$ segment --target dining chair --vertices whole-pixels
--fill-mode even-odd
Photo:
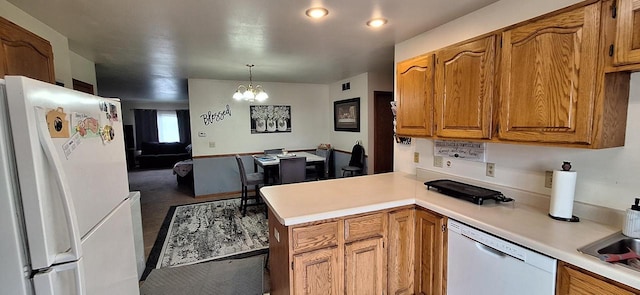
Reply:
[[[290,157],[288,158],[281,158],[279,162],[279,176],[280,184],[284,184],[302,182],[306,181],[306,157]]]
[[[259,186],[264,186],[264,176],[262,172],[246,173],[246,171],[240,155],[236,154],[235,156],[238,166],[241,182],[242,187],[241,200],[240,210],[242,211],[243,216],[246,215],[246,210],[248,206],[264,205],[259,195]],[[251,196],[248,195],[248,186],[254,186],[255,195]],[[250,204],[248,203],[249,199],[253,199],[255,201]]]
[[[342,173],[342,177],[346,177],[347,172],[351,176],[358,174],[362,174],[364,168],[365,152],[364,148],[358,141],[352,149],[350,160],[348,166],[341,167]]]
[[[265,155],[284,154],[283,153],[284,148],[279,148],[277,149],[265,149],[264,152]]]
[[[329,179],[330,164],[332,160],[333,154],[333,149],[324,149],[316,148],[315,154],[319,156],[324,158],[324,171],[317,171],[317,165],[313,164],[307,166],[307,175],[312,175],[315,180],[324,179]]]

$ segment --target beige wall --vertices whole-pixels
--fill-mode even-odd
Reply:
[[[483,181],[550,195],[550,189],[544,188],[544,171],[558,169],[563,161],[570,161],[578,174],[575,199],[582,202],[617,209],[627,208],[638,194],[637,177],[640,170],[640,134],[636,131],[640,123],[640,72],[632,75],[625,147],[596,150],[502,144],[488,144],[486,161],[496,163],[495,178],[485,176],[485,164],[452,159],[453,168],[433,168],[433,141],[426,139],[414,139],[411,146],[396,145],[395,156],[395,170],[415,173],[416,167],[462,176]],[[569,1],[545,0],[536,1],[520,0],[503,0],[406,41],[396,44],[395,61],[400,61],[424,53],[521,21],[579,2],[574,0]],[[412,161],[413,152],[420,152],[420,162],[416,165]]]

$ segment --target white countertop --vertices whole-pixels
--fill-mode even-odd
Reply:
[[[362,213],[414,204],[467,224],[534,250],[636,288],[640,290],[640,273],[621,266],[603,262],[594,257],[578,252],[577,249],[620,230],[612,227],[585,220],[575,223],[557,221],[548,217],[545,211],[516,202],[512,203],[494,204],[489,201],[482,206],[427,190],[422,181],[417,180],[415,175],[397,172],[364,176],[277,186],[262,187],[260,192],[280,223],[286,226]]]

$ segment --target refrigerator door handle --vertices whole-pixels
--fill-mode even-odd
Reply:
[[[75,274],[75,287],[77,295],[85,295],[86,293],[84,273],[84,267],[82,259],[76,261],[50,267],[46,271],[38,273],[33,277],[33,283],[35,291],[35,294],[42,295],[56,295],[56,286],[60,284],[61,277],[57,273],[73,270]]]
[[[70,247],[70,251],[56,254],[54,264],[58,264],[75,261],[81,258],[82,254],[81,245],[81,238],[79,230],[76,212],[73,202],[70,195],[70,191],[60,158],[54,151],[56,150],[48,130],[46,119],[46,114],[44,108],[40,107],[35,107],[36,123],[40,143],[49,163],[53,167],[56,182],[59,189],[69,234]]]

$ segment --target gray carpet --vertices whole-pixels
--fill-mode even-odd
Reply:
[[[269,290],[268,284],[263,283],[264,279],[263,274],[263,266],[265,262],[265,254],[241,259],[217,261],[171,268],[154,269],[141,286],[140,291],[141,295],[207,295],[211,294],[222,295],[258,295]]]

